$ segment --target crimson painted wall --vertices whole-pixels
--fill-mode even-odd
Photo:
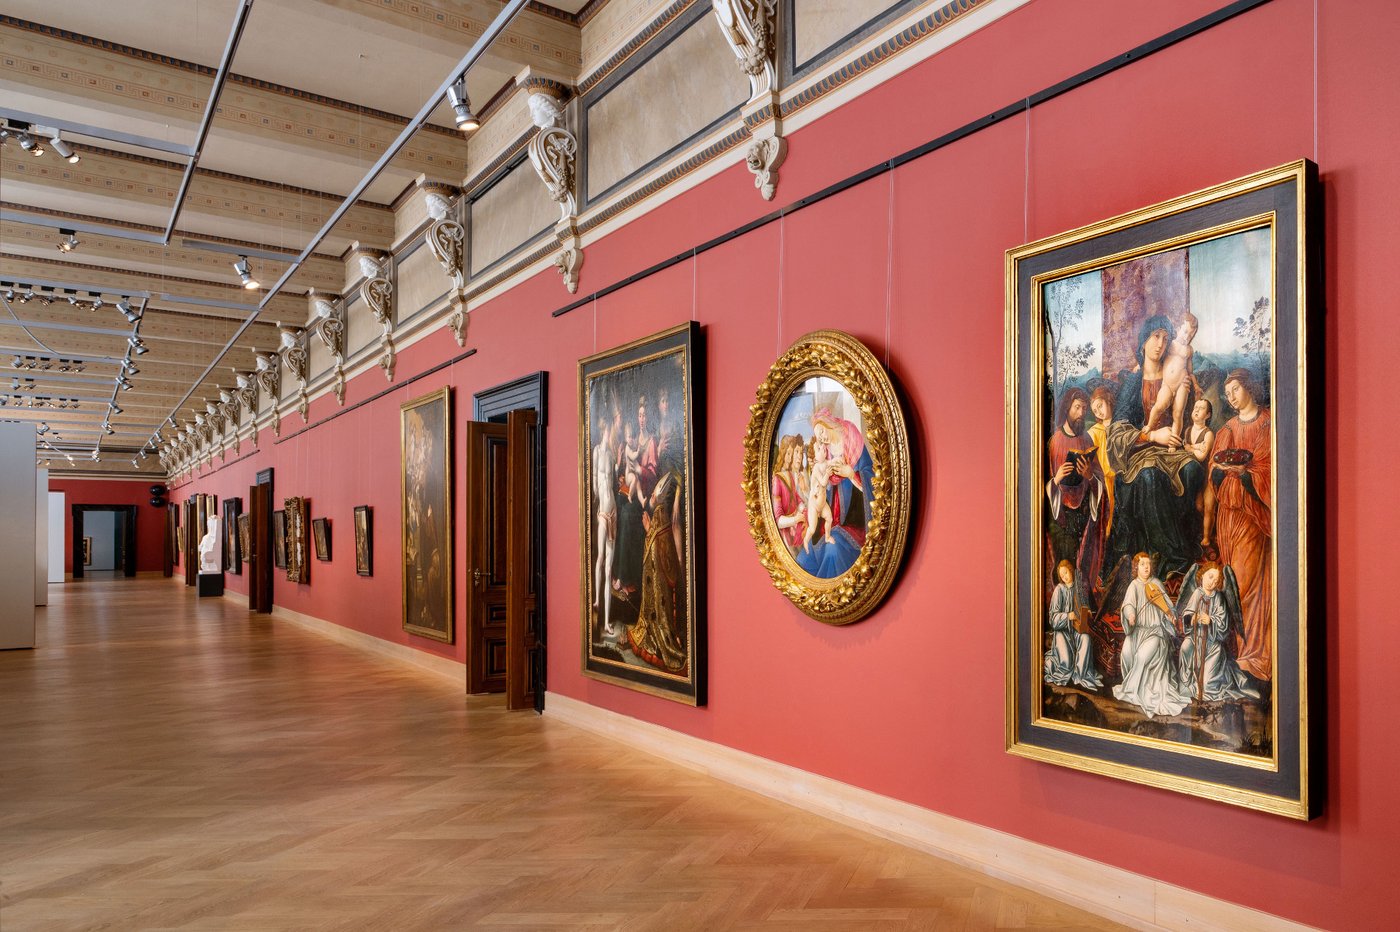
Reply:
[[[329,395],[314,402],[307,434],[292,414],[278,443],[265,431],[260,452],[185,484],[178,491],[244,495],[256,469],[275,466],[277,495],[310,495],[313,515],[333,518],[336,561],[313,564],[310,586],[277,582],[276,604],[459,660],[465,569],[456,559],[458,646],[448,647],[403,634],[399,624],[397,404],[447,383],[456,386],[457,475],[471,393],[541,368],[550,371],[548,575],[552,691],[1182,886],[1315,925],[1355,928],[1388,925],[1400,827],[1393,663],[1400,643],[1387,572],[1374,570],[1400,520],[1388,470],[1400,457],[1400,433],[1366,414],[1389,382],[1393,304],[1390,271],[1399,248],[1400,56],[1400,3],[1276,0],[1048,103],[557,319],[549,314],[568,299],[551,269],[473,312],[469,339],[479,354],[320,428],[313,425],[337,409]],[[1314,422],[1328,449],[1324,509],[1326,599],[1311,619],[1327,628],[1326,707],[1312,712],[1327,730],[1326,804],[1321,818],[1305,823],[1019,759],[1004,754],[1003,275],[1007,248],[1302,157],[1319,163],[1326,201],[1326,309],[1313,316],[1313,338],[1325,341],[1324,400]],[[710,706],[697,710],[581,677],[580,666],[576,358],[693,318],[705,326]],[[773,359],[799,335],[822,326],[850,330],[889,363],[916,435],[916,510],[905,568],[886,604],[857,626],[830,629],[801,616],[772,586],[752,551],[739,483],[747,407]],[[1220,6],[1219,0],[1182,0],[1169,4],[1038,0],[793,134],[776,201],[785,204],[1153,38]],[[738,165],[587,247],[581,289],[599,288],[768,211]],[[375,506],[375,578],[355,578],[349,534],[354,504]],[[400,355],[401,378],[458,352],[445,329]],[[384,387],[376,370],[351,382],[348,404]],[[463,543],[461,499],[457,500],[457,546]]]
[[[163,550],[165,509],[151,507],[149,489],[152,484],[161,484],[161,480],[148,478],[140,480],[72,479],[50,477],[49,491],[65,493],[64,512],[65,543],[64,552],[65,572],[72,574],[72,505],[137,505],[137,572],[163,572]]]

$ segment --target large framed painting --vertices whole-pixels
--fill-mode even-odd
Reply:
[[[327,562],[331,561],[330,522],[328,518],[321,517],[312,519],[312,528],[316,557],[318,561]]]
[[[272,528],[274,567],[284,570],[287,566],[287,529],[286,514],[284,510],[275,510],[272,514]]]
[[[298,583],[309,583],[310,532],[309,505],[308,499],[301,497],[291,497],[284,500],[286,531],[286,543],[287,577],[288,581]]]
[[[776,361],[757,392],[745,440],[743,485],[750,528],[761,561],[779,591],[810,617],[829,624],[848,624],[869,614],[889,590],[903,557],[912,505],[909,440],[899,400],[884,367],[860,341],[840,331],[823,330],[804,335]]]
[[[449,643],[454,641],[452,540],[451,387],[444,388],[401,405],[401,464],[403,591],[403,628],[410,633]]]
[[[224,545],[224,562],[226,570],[238,574],[242,573],[243,551],[238,527],[242,518],[241,497],[225,498],[223,505],[224,515],[223,531],[225,536]]]
[[[1320,719],[1309,659],[1323,625],[1308,626],[1309,319],[1317,315],[1320,274],[1316,167],[1302,160],[1012,250],[1007,257],[1008,751],[1018,755],[1302,819],[1317,814],[1309,779]]]
[[[167,504],[167,532],[166,537],[169,554],[169,559],[172,566],[179,564],[180,550],[181,552],[180,509],[179,503],[172,503]]]
[[[705,703],[705,621],[703,609],[703,533],[696,516],[703,514],[702,484],[696,481],[696,463],[701,460],[695,425],[702,424],[700,325],[691,322],[579,361],[579,439],[582,572],[582,664],[584,675],[694,706]]]
[[[355,564],[357,575],[367,577],[372,576],[372,510],[370,506],[363,505],[354,507],[354,522]]]

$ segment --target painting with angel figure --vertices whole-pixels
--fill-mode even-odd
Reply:
[[[1272,234],[1266,225],[1155,252],[1040,284],[1045,362],[1044,480],[1043,711],[1051,719],[1265,758],[1272,756],[1271,689],[1274,668],[1271,571],[1273,519],[1270,387],[1272,380]]]

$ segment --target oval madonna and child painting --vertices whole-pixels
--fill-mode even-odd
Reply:
[[[807,615],[829,624],[848,624],[867,615],[888,591],[902,558],[910,514],[910,472],[908,438],[900,405],[884,368],[860,341],[840,331],[824,330],[804,336],[776,361],[757,393],[745,441],[744,486],[750,528],[762,562],[779,590]]]

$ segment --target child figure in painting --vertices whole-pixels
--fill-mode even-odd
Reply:
[[[1213,415],[1213,406],[1208,399],[1202,398],[1197,400],[1192,409],[1191,426],[1184,440],[1184,448],[1193,455],[1198,462],[1205,462],[1213,446],[1215,434],[1208,425]]]
[[[824,541],[830,544],[833,540],[831,535],[833,515],[827,496],[833,467],[842,462],[841,458],[833,455],[828,444],[813,444],[813,464],[811,469],[807,499],[807,528],[803,546],[805,550],[810,550],[810,545],[816,534],[818,522],[824,522]]]
[[[638,499],[638,481],[640,470],[640,456],[641,450],[635,426],[630,422],[625,425],[624,433],[623,458],[624,481],[627,491],[627,497]]]
[[[1169,346],[1162,362],[1162,379],[1157,398],[1147,419],[1148,430],[1158,425],[1158,421],[1169,409],[1172,413],[1171,427],[1179,437],[1182,432],[1186,401],[1192,388],[1193,361],[1194,351],[1191,344],[1197,332],[1199,323],[1197,318],[1188,312],[1183,319],[1182,326],[1176,337]]]
[[[1048,685],[1075,685],[1095,691],[1103,686],[1094,664],[1092,642],[1087,630],[1086,614],[1075,593],[1075,567],[1069,560],[1061,560],[1056,569],[1059,581],[1052,594],[1048,617],[1051,636],[1050,646],[1044,656],[1044,679]]]

